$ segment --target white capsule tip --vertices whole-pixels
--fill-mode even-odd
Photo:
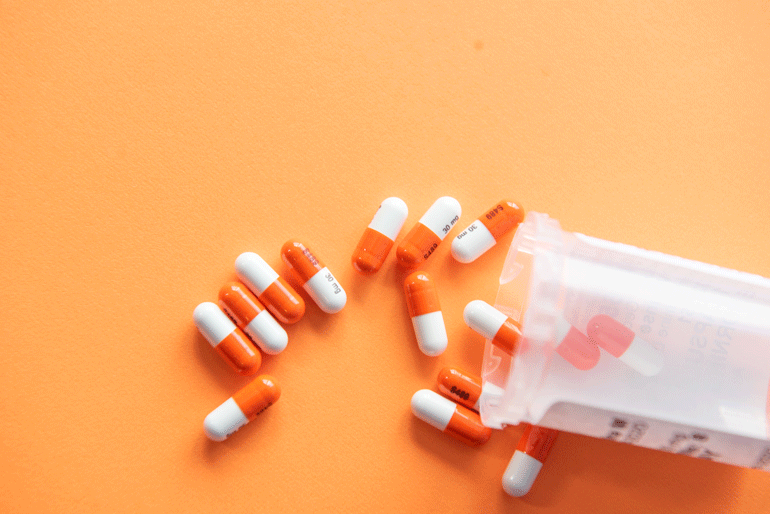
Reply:
[[[425,314],[416,316],[412,318],[413,326],[420,351],[426,355],[431,357],[440,355],[445,351],[448,345],[448,338],[442,312],[440,311],[435,311]]]
[[[432,390],[426,389],[422,389],[413,394],[411,401],[411,411],[416,417],[442,431],[445,430],[455,412],[456,406],[452,401],[445,398]]]
[[[397,197],[390,197],[383,200],[381,205],[404,217],[405,218],[408,214],[408,207],[406,203],[401,199]]]
[[[518,450],[516,450],[504,473],[502,480],[502,486],[506,493],[515,497],[520,497],[525,495],[529,492],[537,477],[543,464],[536,459]]]
[[[452,242],[451,247],[451,254],[456,261],[466,264],[472,262],[481,254],[475,255],[474,249],[463,243],[462,239],[455,238]]]
[[[217,305],[211,302],[203,302],[194,309],[193,317],[197,328],[209,342],[213,346],[217,345],[235,329],[235,325]]]
[[[208,415],[206,417],[204,421],[204,431],[209,439],[219,442],[224,440],[235,431],[248,422],[248,420],[232,397],[231,397]]]
[[[489,304],[481,300],[475,300],[468,303],[464,309],[463,316],[465,323],[473,330],[487,339],[494,339],[501,326],[505,323],[508,318],[505,314],[501,312]]]
[[[248,324],[244,330],[247,334],[263,352],[272,355],[278,354],[284,350],[288,343],[288,335],[285,331],[272,316],[267,310],[261,312]]]
[[[337,294],[327,296],[319,307],[325,312],[331,314],[337,313],[341,311],[346,305],[347,297],[346,293],[343,289]]]
[[[308,294],[323,312],[331,314],[340,312],[346,304],[347,296],[345,291],[336,279],[326,267],[319,271],[305,283],[303,287]]]
[[[482,319],[488,311],[489,304],[481,300],[473,300],[466,305],[463,312],[463,317],[466,324],[471,328],[478,323],[478,320]]]
[[[444,196],[439,198],[435,203],[446,207],[456,212],[458,216],[461,214],[461,206],[458,200],[452,197],[448,196]]]

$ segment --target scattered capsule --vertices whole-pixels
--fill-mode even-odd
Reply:
[[[287,333],[252,293],[248,290],[246,286],[238,282],[228,282],[219,291],[219,305],[235,322],[240,329],[263,351],[268,354],[278,354],[286,348],[288,341]]]
[[[329,313],[337,313],[345,306],[347,297],[346,293],[339,283],[326,266],[302,243],[294,241],[289,241],[283,245],[281,252],[283,260],[287,266],[295,272],[302,283],[302,286],[322,311]]]
[[[478,414],[463,406],[455,403],[428,389],[424,389],[415,393],[411,400],[411,410],[415,416],[438,429],[471,446],[478,446],[487,442],[491,435],[491,429],[483,425]]]
[[[204,431],[209,438],[214,441],[222,441],[276,402],[280,398],[281,390],[274,378],[268,375],[260,375],[253,381],[240,390],[204,418]]]
[[[438,295],[434,281],[428,273],[418,271],[407,276],[404,283],[404,288],[408,310],[411,318],[419,349],[428,356],[437,356],[445,350],[448,344],[448,338],[442,313],[440,307]]]
[[[432,254],[454,225],[458,221],[461,214],[461,206],[456,199],[447,196],[438,198],[397,247],[397,259],[400,265],[406,269],[415,268],[426,260]]]
[[[374,274],[380,269],[392,247],[408,215],[408,208],[404,201],[396,197],[391,197],[384,200],[375,214],[373,219],[364,232],[352,257],[352,263],[355,270],[364,274]]]
[[[497,346],[513,356],[521,341],[521,327],[519,323],[482,300],[475,300],[467,303],[463,314],[466,324],[475,331],[493,342]]]
[[[504,473],[502,480],[503,489],[510,495],[516,497],[524,496],[529,492],[553,446],[559,432],[560,431],[528,424],[518,444],[515,452]]]
[[[268,309],[278,321],[288,324],[293,324],[301,319],[305,311],[305,302],[288,283],[281,277],[258,255],[252,252],[246,252],[238,256],[235,262],[236,272],[241,281],[247,286]]]
[[[211,302],[203,302],[196,307],[193,314],[196,326],[212,346],[236,372],[242,375],[251,375],[259,369],[262,359],[259,351],[248,338],[227,316],[217,305]]]
[[[456,368],[446,367],[439,372],[437,382],[437,387],[440,393],[458,403],[468,408],[478,412],[479,410],[480,400],[483,395],[489,394],[502,395],[503,389],[490,382],[482,383],[481,378],[467,373]]]
[[[663,366],[663,354],[648,342],[638,337],[629,329],[611,317],[602,314],[594,316],[588,323],[587,330],[589,339],[629,366],[645,376],[653,376],[660,372]]]
[[[475,260],[488,250],[493,247],[500,238],[517,227],[523,221],[524,211],[519,205],[507,200],[503,200],[486,212],[458,235],[454,239],[451,246],[451,253],[456,260],[462,263],[469,263]]]
[[[523,340],[519,323],[485,302],[477,299],[467,304],[464,310],[464,320],[469,327],[489,340],[499,348],[511,355],[515,354],[517,349]],[[582,370],[588,370],[594,367],[599,361],[600,353],[598,346],[585,335],[562,318],[558,319],[556,329],[556,352],[576,368]]]

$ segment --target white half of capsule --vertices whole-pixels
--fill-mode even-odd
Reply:
[[[484,224],[477,220],[452,240],[451,248],[451,254],[458,262],[465,263],[469,263],[475,260],[495,245],[496,241],[491,233]]]
[[[270,265],[265,262],[258,254],[251,252],[245,252],[238,256],[235,262],[236,272],[241,281],[245,283],[253,293],[257,296],[261,295],[279,276]]]
[[[413,414],[418,418],[443,432],[446,428],[455,412],[456,408],[456,404],[450,400],[445,398],[432,390],[424,389],[418,391],[412,396],[411,403],[411,409]]]
[[[502,480],[502,485],[507,494],[516,497],[524,496],[528,493],[535,481],[543,465],[543,463],[521,451],[516,450],[505,471]]]
[[[442,197],[435,201],[425,214],[420,218],[419,222],[424,225],[435,234],[442,241],[457,221],[458,221],[461,214],[461,208],[460,204],[456,199],[447,196]]]
[[[618,359],[645,376],[653,376],[659,373],[663,366],[663,354],[648,342],[638,337],[634,337],[628,348]]]
[[[399,198],[395,197],[391,197],[384,200],[377,211],[368,227],[382,234],[389,239],[394,241],[400,232],[408,215],[408,208],[405,202]]]
[[[224,312],[215,304],[211,302],[203,302],[196,307],[193,314],[195,324],[199,330],[214,348],[231,333],[235,330],[236,326]]]
[[[440,310],[433,312],[412,317],[412,322],[419,348],[426,356],[437,356],[444,352],[448,344],[448,338],[442,313]]]
[[[286,332],[267,310],[262,310],[243,330],[259,347],[264,352],[268,354],[278,354],[286,348],[288,341],[288,336]]]
[[[489,304],[481,300],[475,300],[468,303],[465,308],[463,313],[464,321],[470,328],[483,336],[487,339],[493,339],[508,317],[504,314]]]
[[[214,441],[223,441],[233,433],[243,426],[249,421],[232,397],[231,397],[209,414],[206,417],[204,421],[204,430],[207,436]]]
[[[482,390],[479,397],[474,405],[473,409],[478,412],[481,404],[483,400],[491,398],[498,398],[503,397],[504,389],[488,381],[482,386]]]
[[[318,306],[323,311],[331,314],[339,312],[345,306],[347,298],[346,293],[337,280],[328,269],[329,268],[325,267],[320,270],[304,284],[304,288],[308,294]]]

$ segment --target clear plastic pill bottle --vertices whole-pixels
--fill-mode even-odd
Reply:
[[[544,214],[531,212],[519,227],[510,248],[502,272],[495,307],[521,323],[523,340],[512,356],[486,341],[481,378],[502,388],[499,393],[483,395],[479,404],[482,421],[492,428],[523,422],[751,468],[770,470],[769,410],[770,366],[770,279],[561,230],[560,223]],[[600,357],[592,368],[581,371],[555,353],[557,325],[567,321],[600,347]]]

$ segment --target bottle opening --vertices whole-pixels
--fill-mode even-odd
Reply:
[[[513,356],[508,354],[490,342],[486,341],[482,370],[482,382],[492,382],[502,393],[485,395],[480,399],[480,409],[482,420],[488,427],[501,428],[505,425],[527,421],[531,422],[537,415],[531,412],[528,406],[545,375],[554,353],[557,325],[561,318],[558,308],[561,301],[561,276],[563,264],[563,236],[559,223],[545,214],[530,212],[518,229],[509,249],[500,278],[500,284],[494,307],[521,324],[523,340]]]

